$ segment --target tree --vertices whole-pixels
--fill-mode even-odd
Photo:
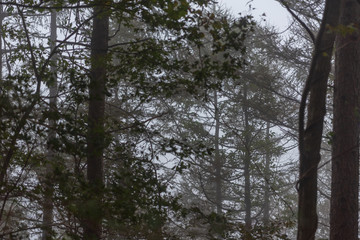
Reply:
[[[297,240],[305,240],[314,239],[317,227],[317,213],[316,209],[317,203],[317,168],[320,161],[320,148],[322,137],[323,123],[326,109],[325,104],[328,78],[331,67],[331,61],[332,51],[336,32],[327,30],[329,27],[336,27],[338,22],[339,10],[339,1],[334,1],[328,0],[326,3],[320,30],[316,39],[314,52],[308,76],[302,96],[299,115],[299,141],[300,163],[300,171],[298,183],[299,200],[298,219],[298,231]],[[304,115],[308,93],[310,92],[310,96],[306,129],[304,129]]]
[[[336,29],[339,33],[336,40],[335,65],[334,108],[333,133],[332,146],[332,172],[331,195],[330,218],[330,240],[345,239],[353,240],[358,239],[358,209],[359,175],[359,108],[360,72],[358,67],[360,47],[358,40],[359,30],[357,23],[360,12],[360,6],[358,1],[352,0],[342,0],[341,3],[340,24]]]
[[[47,152],[47,162],[44,177],[45,188],[44,192],[43,207],[43,224],[44,226],[43,231],[42,240],[50,240],[52,237],[52,226],[53,222],[54,210],[53,197],[54,189],[52,181],[53,173],[53,166],[56,165],[56,157],[53,144],[56,138],[56,121],[54,118],[57,113],[57,96],[58,92],[57,75],[56,73],[57,69],[57,54],[53,54],[51,61],[51,71],[52,77],[49,82],[49,93],[50,97],[49,104],[49,112],[51,116],[49,120],[48,147]],[[55,49],[57,37],[57,14],[55,10],[51,10],[51,15],[50,32],[51,30],[50,39],[50,51],[54,51]]]
[[[105,115],[105,97],[106,91],[105,87],[107,83],[107,57],[109,29],[109,10],[107,6],[111,1],[105,1],[93,8],[93,12],[94,16],[92,33],[91,38],[91,54],[90,59],[91,63],[89,91],[88,129],[87,138],[87,169],[88,191],[85,196],[85,209],[84,217],[82,216],[82,223],[84,230],[84,238],[89,240],[96,239],[100,239],[102,235],[102,203],[104,183],[103,182],[104,175],[103,162],[103,155],[105,147],[105,131],[104,127]]]
[[[281,65],[273,59],[269,59],[267,52],[261,45],[263,41],[255,32],[252,41],[247,41],[247,46],[252,50],[247,53],[247,64],[244,69],[238,70],[238,78],[230,78],[223,81],[224,87],[215,94],[209,95],[206,103],[200,102],[191,102],[188,97],[177,103],[183,108],[175,117],[180,120],[172,129],[180,129],[178,134],[180,139],[187,139],[194,147],[198,141],[213,149],[211,156],[196,156],[185,161],[191,164],[183,170],[184,174],[182,188],[183,202],[188,206],[197,206],[205,216],[213,216],[214,222],[209,223],[206,218],[198,221],[190,227],[189,233],[198,238],[208,236],[208,238],[222,236],[215,234],[216,229],[222,229],[227,237],[236,236],[251,237],[256,238],[258,231],[264,233],[274,227],[277,221],[288,220],[281,208],[285,201],[278,193],[284,184],[279,172],[274,172],[274,162],[281,151],[279,145],[282,138],[276,135],[268,139],[266,121],[276,122],[282,111],[281,101],[272,90],[282,91],[281,71],[276,68]],[[272,217],[268,228],[261,228],[262,221],[259,217],[263,210],[263,195],[265,191],[261,188],[267,184],[272,193],[271,204],[278,206],[272,209]],[[215,213],[218,202],[215,197],[217,192],[216,175],[216,160],[220,155],[221,163],[220,169],[221,177],[222,219],[215,223]],[[265,164],[263,160],[266,154],[264,149],[268,149],[272,156],[272,166],[270,171],[265,169]],[[278,181],[283,183],[278,189]],[[248,225],[245,231],[245,218]],[[245,201],[245,187],[247,192]],[[291,208],[286,211],[291,213]]]

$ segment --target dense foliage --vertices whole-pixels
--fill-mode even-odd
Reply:
[[[1,2],[0,15],[1,34],[0,58],[0,239],[56,239],[83,239],[88,223],[97,218],[100,222],[103,239],[293,239],[296,213],[296,191],[297,165],[294,161],[297,132],[297,112],[302,86],[306,77],[311,55],[310,39],[303,36],[302,28],[293,23],[287,36],[269,27],[260,26],[251,16],[233,16],[212,0],[108,1],[87,0],[83,1],[43,1],[24,0]],[[96,66],[106,67],[103,95],[105,103],[104,116],[94,129],[90,123],[89,105],[93,105],[94,78]],[[89,138],[99,142],[102,176],[100,187],[95,187],[89,176]],[[108,18],[108,41],[104,57],[94,58],[96,32],[104,33],[105,29],[96,29],[92,23]],[[322,5],[318,3],[312,18],[303,14],[310,1],[295,3],[290,6],[316,30]],[[326,223],[328,199],[321,197],[319,205]],[[328,230],[324,226],[319,235],[325,236]],[[329,179],[324,178],[324,187]]]

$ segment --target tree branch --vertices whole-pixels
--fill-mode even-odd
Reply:
[[[284,0],[279,0],[281,3],[287,10],[291,15],[291,16],[295,18],[299,23],[306,31],[309,35],[313,43],[315,44],[316,40],[315,36],[314,35],[307,25],[297,16],[289,6]],[[360,0],[357,0],[359,1],[360,1]]]

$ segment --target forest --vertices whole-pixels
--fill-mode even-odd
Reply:
[[[0,239],[82,240],[238,240],[358,240],[359,218],[360,48],[360,0],[276,0],[292,17],[284,32],[249,11],[234,15],[222,3],[211,0],[0,0]]]

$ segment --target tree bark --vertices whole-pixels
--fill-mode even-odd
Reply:
[[[268,226],[270,221],[270,187],[269,183],[270,177],[270,166],[271,156],[270,149],[271,148],[267,147],[265,157],[265,167],[264,178],[265,182],[264,187],[264,206],[263,204],[264,209],[263,218],[263,222],[264,226]],[[270,123],[268,120],[266,127],[266,139],[268,145],[270,142]]]
[[[222,165],[220,157],[219,143],[220,133],[220,116],[219,112],[218,99],[217,92],[215,92],[214,95],[215,118],[215,137],[214,135],[215,143],[215,157],[214,161],[215,173],[215,192],[216,197],[215,200],[216,206],[216,210],[217,214],[221,215],[222,213],[222,186],[221,171]]]
[[[245,226],[246,230],[250,231],[252,227],[251,212],[251,191],[250,170],[251,157],[250,146],[251,146],[250,139],[250,131],[247,100],[248,102],[247,95],[247,86],[245,83],[244,89],[243,104],[243,108],[245,125],[244,127],[245,131],[244,138],[245,138],[244,145],[245,150],[244,157],[244,185],[245,183],[244,190],[245,214]]]
[[[55,153],[53,147],[53,142],[56,137],[56,120],[50,118],[49,121],[48,146],[47,153],[47,160],[45,172],[45,180],[44,184],[45,192],[43,202],[43,219],[42,240],[48,240],[52,239],[53,208],[53,193],[54,189],[52,181],[53,166],[55,159]],[[49,111],[56,114],[57,108],[57,77],[56,70],[57,54],[53,54],[51,61],[51,68],[52,78],[49,85],[50,98],[49,103]],[[57,20],[56,22],[57,15],[56,11],[52,9],[51,14],[51,22],[50,47],[51,51],[54,51],[56,45],[57,33]],[[54,116],[54,114],[50,114],[50,116]]]
[[[108,45],[109,23],[108,11],[105,0],[102,4],[94,7],[94,14],[93,27],[91,41],[91,67],[89,91],[88,129],[87,140],[87,176],[89,187],[89,198],[85,204],[86,211],[83,223],[84,231],[84,239],[91,240],[101,238],[102,228],[102,208],[103,176],[103,159],[105,132],[104,128],[105,106],[105,87],[107,79],[107,57]]]
[[[325,8],[322,21],[318,35],[316,39],[315,47],[308,77],[302,98],[299,116],[299,141],[300,163],[300,169],[299,180],[297,184],[298,188],[298,206],[298,229],[297,240],[314,240],[318,222],[317,215],[317,168],[321,158],[320,153],[320,148],[322,140],[323,122],[326,111],[325,107],[328,77],[331,67],[331,59],[335,36],[335,32],[330,30],[328,26],[334,27],[338,25],[339,11],[341,1],[337,0],[327,0],[325,4]],[[304,115],[307,97],[310,91],[310,97],[308,107],[308,115],[306,128],[304,132]]]
[[[353,240],[358,239],[358,202],[359,180],[359,103],[359,93],[360,70],[359,66],[360,60],[359,25],[360,15],[360,4],[355,0],[343,0],[342,3],[340,17],[340,23],[342,27],[350,26],[358,28],[354,32],[338,35],[336,40],[335,79],[334,100],[333,141],[331,199],[330,214],[330,240],[342,239]]]

